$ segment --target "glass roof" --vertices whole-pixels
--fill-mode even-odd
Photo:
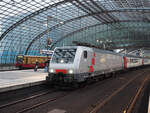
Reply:
[[[97,44],[99,40],[99,42],[105,43],[109,41],[114,44],[109,44],[110,48],[121,48],[138,47],[140,42],[140,47],[144,46],[148,47],[149,34],[148,30],[150,26],[149,24],[150,20],[150,0],[0,0],[0,64],[14,64],[16,55],[20,54],[35,55],[40,55],[40,50],[47,49],[47,39],[51,38],[53,42],[52,43],[52,49],[56,46],[73,45],[72,41],[80,41],[93,44],[96,44],[99,46],[104,46],[101,43]],[[115,43],[119,43],[117,47]]]

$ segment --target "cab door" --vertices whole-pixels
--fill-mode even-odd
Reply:
[[[93,73],[94,71],[94,69],[95,65],[94,67],[95,63],[95,58],[94,54],[96,54],[90,51],[88,54],[88,69],[89,67],[88,71],[89,73]]]
[[[89,73],[89,72],[91,68],[91,57],[92,59],[91,55],[92,57],[92,52],[91,52],[87,50],[83,50],[81,54],[81,57],[79,67],[79,73]]]
[[[84,72],[88,72],[89,64],[88,58],[88,54],[87,50],[84,50],[82,55],[83,57],[84,70]]]

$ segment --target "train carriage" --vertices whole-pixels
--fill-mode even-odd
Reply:
[[[143,63],[143,58],[139,56],[128,55],[124,55],[124,68],[128,69],[129,68],[137,67],[142,66],[144,62]]]
[[[150,58],[145,57],[144,59],[143,57],[143,64],[146,65],[150,65]]]
[[[21,69],[30,68],[34,68],[37,61],[38,63],[38,67],[40,68],[44,68],[45,66],[45,62],[50,59],[50,57],[44,56],[35,56],[21,55],[17,55],[16,58],[16,67],[19,67]]]

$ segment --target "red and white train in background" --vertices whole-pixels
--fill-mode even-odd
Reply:
[[[94,48],[87,47],[81,46],[68,46],[64,47],[59,47],[55,48],[52,58],[50,62],[49,69],[49,73],[47,77],[46,78],[47,81],[53,83],[80,83],[89,80],[90,78],[94,78],[107,75],[114,72],[127,69],[129,68],[138,67],[144,65],[149,65],[150,63],[150,59],[141,57],[122,54],[117,53],[109,51],[101,50]]]

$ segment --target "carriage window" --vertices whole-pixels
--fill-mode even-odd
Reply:
[[[84,51],[84,58],[87,59],[87,51]]]

